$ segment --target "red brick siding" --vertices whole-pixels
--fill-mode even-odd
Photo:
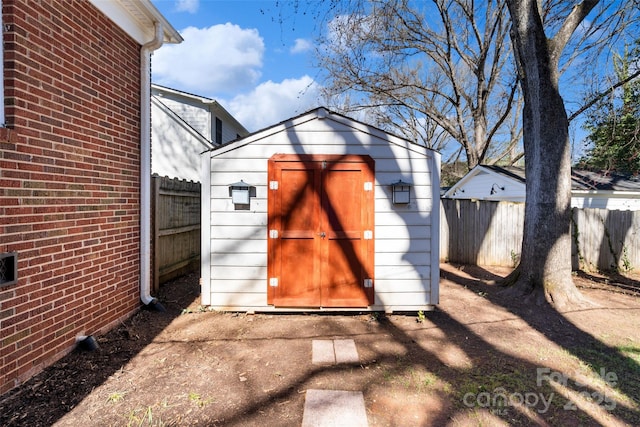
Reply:
[[[140,46],[88,2],[79,0],[3,0],[6,129],[0,129],[0,252],[18,251],[18,285],[0,287],[0,394],[5,392],[66,353],[73,347],[76,335],[100,333],[139,308],[139,281],[140,61]]]

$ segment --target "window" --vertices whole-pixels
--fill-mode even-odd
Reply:
[[[222,121],[218,118],[216,116],[215,121],[215,143],[219,145],[223,144],[222,143]]]

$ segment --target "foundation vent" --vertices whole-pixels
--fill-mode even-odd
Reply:
[[[17,252],[12,252],[8,253],[0,253],[0,287],[12,285],[17,283],[18,276],[17,275]]]

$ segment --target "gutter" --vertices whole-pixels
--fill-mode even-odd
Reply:
[[[164,35],[162,23],[154,22],[155,34],[154,39],[144,44],[141,48],[141,90],[140,94],[141,100],[141,137],[140,141],[141,151],[140,190],[140,207],[141,211],[140,224],[140,299],[145,306],[156,311],[165,311],[164,307],[150,294],[151,274],[151,53],[162,46]]]

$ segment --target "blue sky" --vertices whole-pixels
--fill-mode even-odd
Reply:
[[[215,99],[252,132],[299,114],[323,104],[320,99],[321,71],[313,66],[314,37],[318,34],[322,20],[316,20],[321,1],[299,0],[299,10],[293,10],[292,1],[281,0],[151,0],[154,5],[183,36],[184,42],[178,45],[165,45],[154,53],[152,62],[153,82],[175,89]],[[583,150],[581,142],[586,133],[580,128],[581,116],[571,128],[578,155]],[[565,99],[569,110],[576,110],[580,96],[575,94]],[[564,92],[575,92],[573,85],[564,84]],[[575,79],[575,75],[563,78]]]
[[[287,2],[244,0],[151,0],[154,5],[183,37],[185,41],[178,45],[165,45],[154,53],[152,65],[154,83],[217,100],[249,130],[254,131],[304,112],[319,105],[318,70],[312,67],[313,37],[317,33],[312,13],[307,13],[303,10],[293,10]]]

